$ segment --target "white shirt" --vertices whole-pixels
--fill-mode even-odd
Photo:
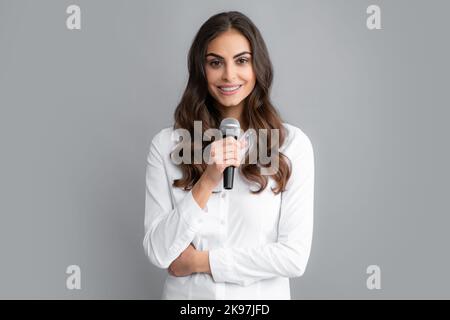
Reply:
[[[275,195],[270,188],[277,185],[271,177],[265,190],[255,195],[250,192],[249,187],[253,190],[258,189],[256,184],[250,185],[239,175],[239,170],[235,170],[233,190],[223,189],[223,182],[219,184],[211,195],[204,210],[198,204],[193,197],[192,191],[185,191],[181,188],[172,187],[173,180],[182,177],[181,169],[172,162],[170,154],[176,143],[171,138],[173,127],[162,129],[152,140],[147,158],[145,210],[145,233],[143,244],[146,254],[151,262],[158,267],[165,269],[192,243],[197,250],[208,250],[211,273],[195,273],[188,276],[178,277],[167,274],[161,299],[290,299],[289,278],[302,276],[305,271],[310,253],[313,229],[314,173],[314,160],[312,144],[304,132],[293,125],[282,123],[287,130],[286,140],[279,150],[292,161],[292,173],[284,192]]]

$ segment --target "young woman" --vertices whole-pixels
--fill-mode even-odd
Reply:
[[[155,265],[168,270],[162,299],[290,299],[289,278],[303,276],[309,258],[313,231],[314,173],[313,149],[310,140],[302,130],[281,120],[269,97],[273,77],[272,66],[265,43],[259,31],[249,18],[241,13],[233,11],[214,15],[203,24],[194,39],[188,57],[189,81],[175,113],[175,122],[172,127],[164,128],[153,137],[147,159],[145,211],[145,234],[143,245],[150,261]],[[223,118],[238,119],[242,130],[254,129],[258,136],[256,144],[267,143],[269,151],[274,151],[273,146],[280,146],[277,153],[278,169],[271,175],[262,174],[259,154],[257,163],[247,163],[240,157],[246,146],[243,139],[228,138],[202,142],[200,148],[208,151],[208,162],[175,164],[173,158],[174,149],[180,144],[173,137],[174,130],[185,129],[194,137],[194,121],[201,121],[200,134],[211,128],[218,128]],[[223,189],[223,172],[227,166],[237,167],[233,189]],[[262,140],[259,129],[278,130],[280,139],[275,144],[270,134]],[[195,146],[189,151],[194,155]]]

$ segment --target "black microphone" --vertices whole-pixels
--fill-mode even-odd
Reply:
[[[220,129],[222,133],[223,138],[226,138],[228,136],[232,136],[236,139],[238,139],[240,132],[240,125],[239,121],[233,118],[226,118],[221,121],[220,125]],[[235,166],[228,166],[224,171],[223,175],[224,189],[233,189],[234,172]]]

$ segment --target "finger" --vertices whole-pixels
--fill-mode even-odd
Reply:
[[[237,167],[240,166],[240,163],[238,159],[234,158],[230,159],[229,159],[224,162],[224,165],[225,167],[229,166],[233,166]]]
[[[227,139],[223,140],[223,145],[235,145],[239,144],[239,140],[236,139],[232,137],[228,137]]]
[[[226,143],[232,142],[237,140],[233,137],[235,136],[228,136],[224,139],[222,140]]]
[[[227,152],[222,155],[224,159],[225,158],[227,157],[227,158],[236,156],[238,153],[238,151],[236,150],[231,150]]]
[[[222,145],[224,149],[225,148],[229,148],[235,146],[237,147],[239,144],[239,143],[236,139],[232,138],[224,140]]]
[[[225,162],[231,160],[237,160],[238,158],[239,157],[235,154],[232,154],[228,155],[223,158],[223,162]]]
[[[214,159],[215,163],[219,164],[223,164],[227,159],[237,158],[238,154],[238,152],[231,151],[226,153],[221,153],[220,155],[216,155],[213,159]]]
[[[244,140],[239,140],[239,147],[241,148],[245,148],[247,146],[247,142],[244,138]]]
[[[232,144],[228,144],[224,146],[224,151],[225,153],[230,152],[238,152],[239,150],[239,144],[236,142]]]
[[[223,162],[227,159],[234,158],[238,158],[240,151],[237,145],[237,144],[232,146],[228,146],[228,148],[220,150],[217,150],[216,154],[214,156],[215,160],[216,158],[216,163],[220,163],[223,164]]]

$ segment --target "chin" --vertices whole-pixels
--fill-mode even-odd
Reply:
[[[238,105],[243,101],[241,100],[237,100],[236,102],[232,101],[220,101],[219,99],[220,104],[225,107],[234,107]]]

